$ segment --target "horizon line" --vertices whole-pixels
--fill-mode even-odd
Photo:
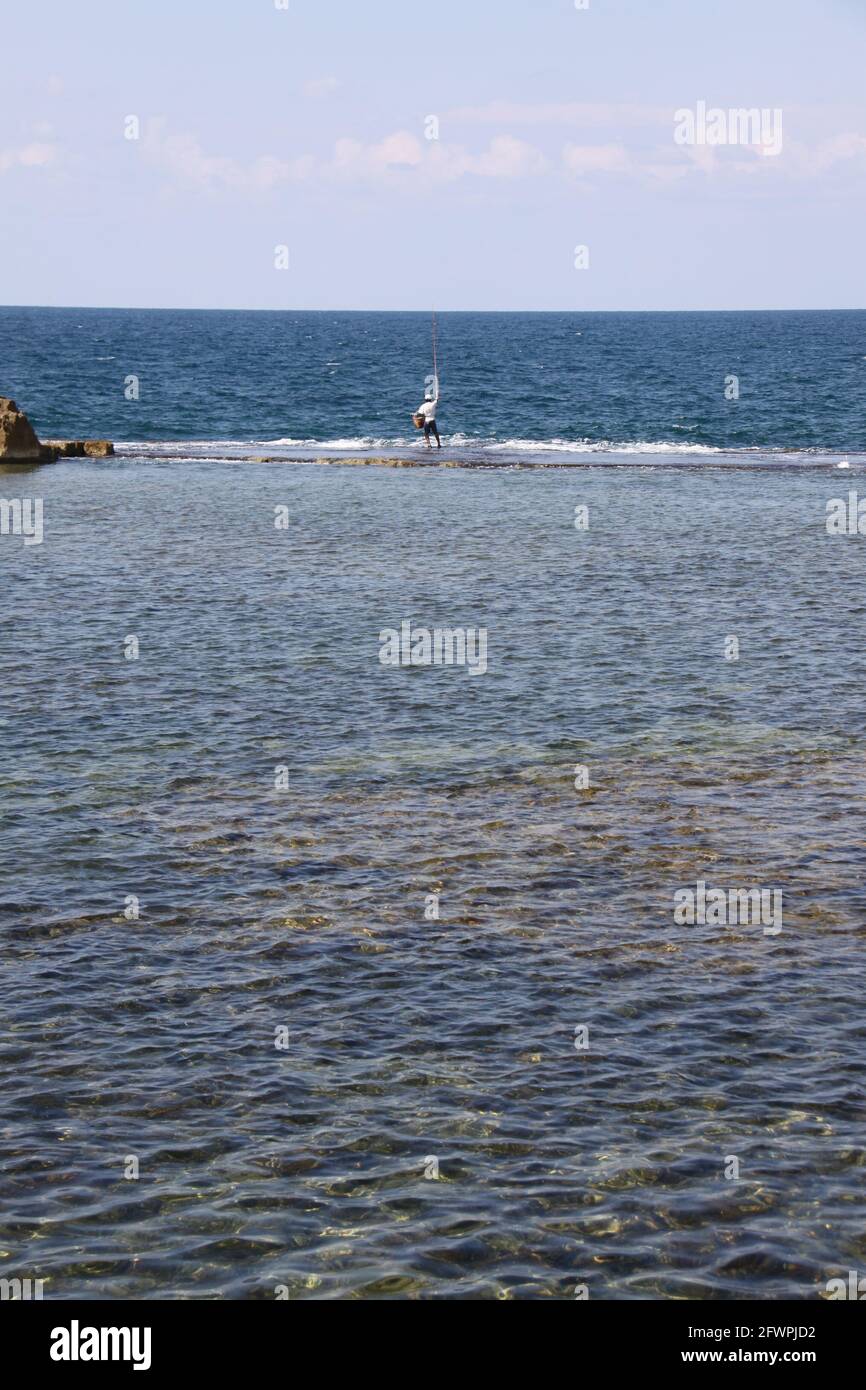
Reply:
[[[303,308],[165,305],[5,304],[0,304],[0,310],[17,309],[87,312],[144,312],[301,314],[306,313],[339,314],[408,314],[429,316],[432,311],[438,314],[583,314],[703,314],[736,313],[866,313],[866,307],[844,306],[801,307],[797,306],[767,306],[696,308],[589,309],[583,308],[512,309],[438,308],[431,311],[430,307],[393,309],[371,308]]]

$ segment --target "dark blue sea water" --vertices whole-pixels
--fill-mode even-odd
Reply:
[[[860,445],[863,315],[444,317],[443,427],[477,442],[442,455],[502,466],[397,468],[254,461],[254,439],[398,440],[423,383],[426,321],[412,316],[175,315],[4,310],[1,390],[31,410],[41,432],[151,440],[115,458],[0,470],[2,498],[43,502],[44,538],[31,546],[6,525],[0,545],[0,1278],[45,1278],[47,1298],[545,1298],[591,1298],[814,1299],[864,1263],[864,1053],[866,536],[827,534],[827,501],[866,489]],[[488,630],[488,670],[381,664],[381,633],[403,621]],[[745,921],[677,923],[674,895],[698,885],[782,893],[782,931]],[[498,440],[609,439],[619,450],[577,448],[548,470],[537,447],[493,448]],[[743,373],[739,405],[716,399],[727,368]],[[627,453],[670,440],[717,454]],[[123,377],[140,372],[141,402],[123,402]]]
[[[484,455],[553,449],[567,460],[589,453],[678,452],[697,459],[705,451],[866,451],[866,312],[451,314],[439,316],[441,428],[447,446]],[[126,441],[207,441],[349,451],[421,447],[410,421],[432,367],[431,318],[420,314],[203,312],[0,308],[0,391],[13,396],[45,436],[86,434]],[[127,400],[125,382],[131,374],[139,378],[139,399]],[[726,399],[726,379],[739,379],[739,399]]]

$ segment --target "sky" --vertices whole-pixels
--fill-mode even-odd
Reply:
[[[866,209],[866,0],[483,0],[139,0],[39,0],[4,12],[4,73],[0,99],[0,304],[289,309],[593,310],[866,307],[863,247]],[[736,127],[728,113],[753,108],[779,124],[779,142]],[[699,104],[722,115],[699,127]]]

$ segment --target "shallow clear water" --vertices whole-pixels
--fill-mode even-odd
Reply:
[[[862,471],[631,468],[404,470],[114,459],[2,474],[3,495],[44,497],[44,544],[1,536],[3,678],[0,1047],[0,1277],[46,1277],[46,1297],[272,1297],[278,1285],[301,1297],[570,1297],[585,1282],[592,1297],[811,1297],[866,1258],[862,1195],[864,838],[864,538],[826,535],[826,500],[862,483]],[[408,617],[428,626],[484,625],[489,631],[489,672],[381,666],[378,635]],[[697,883],[783,890],[785,929],[676,925],[672,895]],[[590,507],[589,531],[574,530],[574,506]],[[428,894],[440,894],[440,920],[424,919]],[[574,790],[575,765],[589,768],[589,790]],[[723,659],[730,634],[740,637],[740,661]],[[289,506],[289,530],[274,528],[276,506]],[[127,894],[140,898],[139,920],[124,917]],[[140,1162],[138,1181],[123,1178],[128,1156]],[[589,1051],[574,1048],[579,1027],[589,1027]]]

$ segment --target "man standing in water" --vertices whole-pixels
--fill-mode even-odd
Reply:
[[[428,448],[432,448],[431,434],[435,434],[437,445],[441,450],[441,440],[437,426],[436,415],[439,399],[438,379],[434,378],[434,397],[426,398],[413,417],[418,429],[423,426],[426,443]]]

